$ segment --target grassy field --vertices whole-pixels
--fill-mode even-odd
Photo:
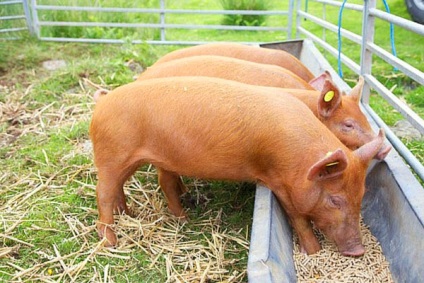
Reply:
[[[185,180],[191,190],[183,200],[192,220],[183,224],[168,214],[163,197],[157,186],[154,167],[145,166],[127,183],[125,190],[130,206],[136,217],[117,217],[119,240],[117,249],[106,249],[98,239],[95,230],[97,215],[95,200],[96,175],[88,135],[88,127],[94,105],[92,95],[98,86],[110,89],[132,81],[134,76],[161,56],[178,46],[75,44],[46,43],[28,38],[18,41],[0,41],[0,278],[0,282],[219,282],[245,282],[249,235],[253,210],[254,190],[253,185],[216,182],[208,183],[197,180]],[[424,89],[376,59],[373,72],[422,116],[424,112]],[[285,35],[273,33],[243,32],[178,31],[169,35],[169,39],[189,39],[248,41],[254,39],[265,41],[285,40]],[[411,47],[411,33],[396,29],[396,45],[399,57],[421,69],[424,56],[424,38],[414,38],[415,47]],[[183,8],[219,9],[219,1],[194,0],[190,1],[173,1],[171,8]],[[373,94],[373,106],[390,126],[401,117]],[[342,26],[361,33],[360,16],[352,16],[346,11]],[[379,23],[376,41],[388,49],[388,25]],[[66,60],[66,67],[53,71],[44,70],[41,63],[53,59]],[[408,17],[402,0],[388,1],[393,13]],[[422,142],[409,142],[412,151],[423,161],[424,146]],[[344,40],[343,51],[359,60],[358,48]],[[74,36],[96,36],[103,31],[87,31],[76,28]],[[70,31],[45,29],[44,36],[60,36]],[[220,18],[196,17],[194,22],[220,23]],[[267,20],[270,25],[285,25],[284,20],[273,17]],[[346,81],[350,83],[358,79],[344,67]],[[112,29],[105,36],[125,37],[128,35]],[[328,18],[335,23],[338,11],[327,9]],[[158,35],[150,31],[136,35],[154,39]],[[186,22],[183,16],[168,19],[173,23]],[[322,11],[310,3],[309,10],[320,15]],[[336,39],[327,32],[329,41],[335,46]],[[120,5],[130,5],[128,1],[114,1]],[[152,7],[159,1],[144,1]],[[272,1],[275,9],[283,1]],[[81,19],[90,15],[74,13]],[[335,66],[336,61],[329,56],[329,61]],[[65,15],[57,13],[57,20]]]

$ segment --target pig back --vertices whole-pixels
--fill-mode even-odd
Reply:
[[[124,147],[127,154],[182,175],[211,179],[257,180],[262,173],[271,171],[280,172],[295,167],[309,168],[306,160],[299,158],[299,154],[311,157],[311,164],[327,152],[344,146],[317,119],[303,103],[290,96],[275,95],[262,88],[220,79],[200,77],[175,77],[134,82],[118,88],[102,98],[97,104],[93,116],[91,127],[94,149],[114,151],[114,147]]]
[[[155,65],[181,58],[199,55],[217,55],[241,59],[259,63],[275,65],[286,68],[308,82],[314,78],[313,74],[294,56],[289,53],[282,50],[263,48],[235,43],[225,43],[213,43],[200,45],[179,49],[169,53],[158,59]]]
[[[271,86],[276,87],[313,90],[315,89],[294,73],[284,68],[278,66],[247,61],[229,57],[210,55],[202,55],[178,59],[162,63],[149,68],[139,76],[138,80],[144,80],[154,78],[177,76],[203,76],[227,79],[254,85]]]

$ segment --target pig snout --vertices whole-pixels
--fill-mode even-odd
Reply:
[[[348,242],[341,246],[339,246],[339,249],[340,253],[346,256],[350,256],[355,257],[361,256],[365,253],[365,249],[361,242],[361,239],[359,238]]]
[[[333,239],[340,253],[346,256],[351,256],[355,257],[357,256],[361,256],[365,253],[365,249],[362,243],[362,239],[359,227],[354,226],[356,227],[347,228],[346,226],[342,229],[338,231],[334,234],[329,234],[331,239],[333,235]]]
[[[383,146],[378,152],[375,157],[375,159],[379,160],[380,161],[384,159],[388,154],[390,151],[392,147],[389,145],[383,145]]]

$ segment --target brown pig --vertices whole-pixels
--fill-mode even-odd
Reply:
[[[200,45],[179,49],[169,53],[160,58],[153,66],[176,59],[200,55],[216,55],[241,59],[254,62],[279,66],[289,70],[307,82],[314,78],[313,74],[294,56],[287,52],[282,50],[263,48],[236,43],[229,43],[226,42],[222,43],[212,43]]]
[[[199,56],[193,56],[174,60],[149,67],[139,76],[137,80],[144,80],[154,78],[180,76],[201,76],[214,77],[232,80],[250,84],[268,86],[289,88],[315,90],[312,86],[292,72],[279,66],[259,63],[228,57],[212,55],[203,55]],[[314,81],[319,79],[315,77]]]
[[[90,136],[93,143],[95,165],[98,170],[98,183],[96,189],[99,218],[97,225],[99,235],[106,238],[109,245],[116,245],[117,239],[111,226],[114,222],[113,212],[128,212],[123,189],[124,182],[143,164],[150,163],[157,167],[159,183],[167,200],[170,211],[178,217],[186,216],[178,197],[186,190],[181,180],[180,175],[208,179],[260,182],[272,190],[287,213],[293,228],[297,232],[302,250],[309,254],[317,252],[320,246],[312,230],[311,221],[335,242],[340,252],[345,255],[358,256],[364,253],[359,227],[359,217],[367,167],[370,161],[381,148],[384,141],[383,131],[373,140],[354,151],[347,148],[322,124],[304,104],[294,97],[278,95],[266,89],[223,79],[200,77],[173,77],[134,82],[120,87],[101,97],[96,105],[90,127]]]
[[[148,68],[137,80],[144,80],[154,78],[178,76],[204,76],[222,78],[255,85],[284,88],[288,89],[273,88],[273,92],[283,95],[291,94],[306,104],[319,119],[323,123],[349,148],[355,149],[374,139],[375,135],[366,117],[360,109],[360,99],[362,92],[364,81],[361,76],[358,83],[348,95],[343,94],[333,82],[329,73],[325,72],[307,83],[289,71],[277,66],[255,63],[237,59],[218,56],[194,56],[170,61]],[[376,155],[376,159],[383,160],[391,148],[388,144]],[[312,90],[315,88],[320,90]]]

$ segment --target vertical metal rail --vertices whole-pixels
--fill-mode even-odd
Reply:
[[[28,29],[31,35],[35,35],[35,31],[32,24],[32,19],[28,1],[24,0],[23,2],[23,6],[26,22]]]
[[[35,35],[39,40],[40,38],[40,31],[39,20],[37,10],[37,5],[36,0],[31,0],[32,21],[32,29]]]
[[[365,77],[367,74],[371,75],[372,67],[372,52],[367,47],[367,43],[374,43],[375,18],[369,14],[370,8],[376,8],[376,0],[364,0],[363,20],[362,31],[361,57],[360,64],[360,74]],[[370,90],[370,86],[368,82],[364,86],[362,94],[362,102],[365,104],[369,104]]]
[[[165,40],[166,42],[165,33],[165,0],[160,0],[160,11],[161,9],[160,16],[160,23],[162,27],[161,26],[160,33],[160,40],[164,42]]]
[[[288,12],[289,10],[288,17],[287,34],[287,39],[291,39],[292,37],[292,26],[293,20],[294,4],[294,0],[290,0],[289,3],[289,7]]]
[[[297,12],[296,13],[296,38],[301,38],[301,34],[300,30],[301,24],[301,17],[299,13]],[[297,4],[296,11],[299,11],[300,11],[301,7],[301,0],[297,0]]]

